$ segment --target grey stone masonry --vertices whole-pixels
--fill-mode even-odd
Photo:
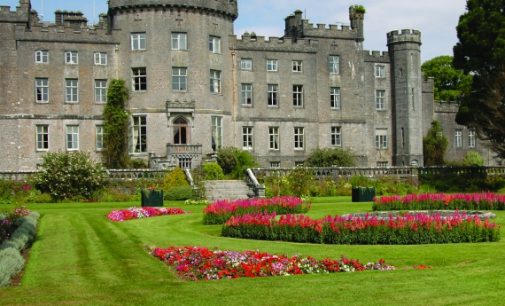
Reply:
[[[363,50],[365,11],[357,5],[349,8],[349,25],[312,24],[299,9],[285,19],[284,36],[267,38],[255,33],[234,34],[234,22],[238,16],[238,3],[234,0],[109,0],[107,14],[100,14],[98,24],[88,25],[86,16],[79,12],[55,11],[55,23],[43,22],[32,8],[30,0],[20,0],[17,7],[0,6],[0,66],[5,77],[0,80],[0,171],[34,171],[46,152],[83,150],[99,161],[103,147],[103,112],[108,84],[114,79],[124,79],[131,93],[126,107],[130,115],[128,135],[130,157],[148,162],[154,167],[196,167],[215,154],[219,148],[232,146],[250,151],[263,167],[291,167],[302,164],[316,148],[342,148],[354,154],[358,166],[422,165],[422,139],[433,119],[441,119],[447,131],[469,139],[469,147],[473,147],[472,132],[454,126],[454,112],[440,112],[433,105],[433,80],[424,80],[420,70],[421,34],[415,30],[394,31],[387,34],[388,51]],[[458,159],[463,155],[458,142],[448,159]],[[489,165],[498,162],[488,157]]]
[[[207,201],[226,200],[247,199],[252,192],[248,186],[244,181],[236,180],[231,180],[225,181],[222,180],[218,181],[204,181],[205,189],[205,193]]]

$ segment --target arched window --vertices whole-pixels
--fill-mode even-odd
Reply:
[[[173,143],[176,144],[188,144],[189,140],[188,125],[187,121],[182,117],[179,117],[174,120],[174,139]]]

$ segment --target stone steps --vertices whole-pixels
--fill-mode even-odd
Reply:
[[[204,181],[206,197],[208,201],[213,201],[226,199],[228,200],[245,199],[249,198],[248,194],[252,193],[251,192],[248,186],[244,181],[238,180],[222,180],[218,181]]]

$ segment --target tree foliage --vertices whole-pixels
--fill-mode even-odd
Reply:
[[[354,166],[355,164],[352,154],[348,151],[338,148],[326,148],[322,149],[315,149],[310,155],[305,162],[305,165],[309,167],[329,167],[333,166],[346,167]]]
[[[461,69],[466,73],[471,73],[474,77],[471,93],[465,96],[455,120],[460,124],[475,128],[479,137],[490,140],[492,147],[501,158],[505,157],[505,108],[505,0],[467,0],[467,12],[461,16],[457,28],[459,41],[454,48],[454,64],[456,68]]]
[[[481,154],[475,151],[468,151],[465,155],[463,162],[463,165],[466,166],[484,166],[484,159]]]
[[[244,177],[246,169],[256,167],[258,164],[254,156],[248,151],[238,149],[234,147],[226,147],[218,150],[217,157],[217,161],[219,165],[222,169],[225,175],[228,175],[236,179],[240,179]]]
[[[465,74],[462,70],[456,69],[453,65],[453,56],[439,56],[425,62],[421,67],[423,73],[425,77],[434,77],[434,93],[436,101],[459,101],[462,96],[469,93],[471,88],[472,78],[469,74]]]
[[[431,127],[427,134],[423,139],[423,144],[424,166],[438,166],[444,164],[444,156],[448,145],[448,141],[444,135],[441,125],[438,121],[434,121],[431,123]]]
[[[128,89],[126,88],[124,80],[120,80],[116,79],[111,81],[108,88],[107,97],[107,103],[104,109],[104,151],[102,152],[104,159],[104,163],[106,167],[114,169],[127,168],[129,164],[128,145],[128,140],[127,136],[128,130],[128,113],[126,110],[125,104],[129,97]]]
[[[47,153],[44,157],[41,169],[35,176],[35,184],[36,188],[43,192],[50,194],[53,199],[57,201],[79,197],[90,199],[94,193],[102,188],[106,180],[105,172],[101,165],[96,163],[91,160],[88,154],[81,152],[61,152],[56,153]]]

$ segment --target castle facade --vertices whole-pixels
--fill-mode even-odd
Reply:
[[[131,90],[127,108],[130,114],[129,147],[131,157],[149,161],[152,167],[182,166],[195,167],[219,148],[231,146],[251,151],[263,167],[289,167],[301,164],[314,149],[332,147],[344,148],[352,152],[361,166],[423,165],[422,139],[434,119],[443,120],[444,130],[451,144],[450,154],[460,155],[468,149],[487,150],[475,137],[475,133],[454,123],[455,108],[450,105],[433,105],[433,80],[424,80],[421,71],[421,32],[414,30],[393,31],[386,34],[388,52],[364,51],[364,12],[358,5],[349,8],[350,26],[312,24],[298,11],[285,19],[285,35],[280,38],[266,38],[250,32],[236,38],[233,30],[238,11],[236,0],[110,0],[108,13],[101,15],[98,25],[89,26],[82,13],[56,11],[55,23],[42,22],[28,0],[20,0],[17,9],[0,6],[0,65],[5,76],[0,82],[0,171],[35,170],[46,152],[79,150],[89,152],[98,160],[103,146],[103,113],[108,83],[113,79],[123,79]]]

